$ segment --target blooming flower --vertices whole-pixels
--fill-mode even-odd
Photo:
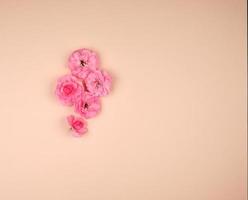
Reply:
[[[100,110],[101,106],[100,105],[100,99],[98,97],[92,96],[88,94],[84,94],[86,95],[81,96],[81,98],[78,98],[75,104],[75,111],[81,115],[83,117],[88,118],[86,119],[91,118],[97,115]]]
[[[67,121],[69,124],[71,128],[72,131],[73,129],[73,135],[77,137],[82,135],[87,132],[87,122],[81,118],[76,117],[72,115],[71,115],[67,117]]]
[[[99,61],[98,60],[97,54],[93,51],[88,49],[82,48],[84,49],[79,49],[73,52],[70,56],[68,61],[69,67],[73,75],[79,78],[83,79],[85,75],[85,74],[89,69],[94,70],[98,68]]]
[[[74,104],[75,100],[78,96],[82,94],[83,90],[83,88],[82,86],[78,84],[77,80],[74,76],[70,75],[66,75],[58,79],[55,93],[59,99],[64,105],[68,105],[70,106]]]
[[[72,106],[74,107],[74,111],[80,115],[80,118],[73,115],[70,115],[66,118],[71,130],[73,131],[73,135],[77,137],[81,136],[87,132],[87,123],[86,119],[94,117],[99,113],[101,108],[100,97],[106,95],[110,92],[112,81],[111,77],[108,73],[104,71],[99,69],[99,60],[97,55],[94,51],[87,49],[83,48],[75,51],[71,54],[68,60],[68,65],[71,71],[70,75],[66,75],[58,79],[56,88],[55,93],[60,101],[65,105]]]
[[[112,80],[110,76],[107,72],[98,70],[88,72],[84,80],[84,81],[86,89],[92,96],[106,96],[110,91],[111,84]]]

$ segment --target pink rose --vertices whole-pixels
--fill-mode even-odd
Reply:
[[[112,80],[110,76],[107,72],[98,70],[94,70],[87,73],[85,78],[84,81],[85,86],[87,91],[93,96],[105,96],[110,92],[111,84]]]
[[[100,99],[97,97],[96,97],[89,95],[85,95],[80,98],[78,98],[75,104],[75,111],[81,115],[81,116],[87,118],[85,119],[91,118],[97,115],[100,110],[101,106],[100,105]]]
[[[94,70],[98,68],[99,62],[98,58],[96,53],[91,50],[87,49],[79,49],[75,51],[74,51],[69,58],[68,63],[69,63],[69,67],[73,75],[81,79],[84,78],[85,72],[89,69]]]
[[[82,136],[83,134],[87,132],[87,122],[81,118],[76,117],[72,115],[71,115],[67,117],[67,120],[70,126],[73,131],[73,135],[79,137],[77,136]]]
[[[66,75],[58,79],[55,93],[59,99],[64,105],[68,105],[70,106],[74,104],[76,98],[81,95],[83,91],[83,87],[82,86],[78,84],[77,80],[74,76],[70,75]]]

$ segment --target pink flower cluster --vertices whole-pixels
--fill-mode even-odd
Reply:
[[[85,119],[88,119],[96,116],[99,112],[101,108],[100,97],[105,96],[110,92],[111,84],[112,80],[110,75],[105,71],[101,70],[99,67],[99,60],[97,55],[94,51],[87,49],[80,49],[73,52],[70,56],[68,62],[71,74],[65,75],[58,79],[55,93],[58,98],[64,105],[69,106],[73,106],[76,113],[80,114],[80,117],[76,117],[73,115],[68,116],[67,120],[70,126],[73,131],[74,136],[80,136],[87,132],[87,123]]]

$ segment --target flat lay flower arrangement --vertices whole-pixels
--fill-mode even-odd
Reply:
[[[68,66],[71,73],[63,76],[58,79],[56,88],[55,93],[59,100],[66,106],[70,106],[74,107],[74,111],[78,114],[78,116],[72,115],[67,116],[67,121],[74,136],[81,136],[87,132],[87,119],[95,117],[99,113],[101,108],[100,97],[105,96],[110,92],[112,80],[111,76],[105,71],[100,69],[99,62],[99,58],[95,51],[83,48],[75,51],[71,54],[68,60]]]

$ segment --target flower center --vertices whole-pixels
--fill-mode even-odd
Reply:
[[[73,86],[71,85],[67,85],[63,87],[63,92],[67,95],[71,94],[73,91]]]
[[[95,81],[95,87],[98,89],[99,88],[101,84],[100,85],[99,81]]]
[[[80,63],[81,67],[85,67],[86,63],[87,64],[84,60],[80,60]]]
[[[85,103],[84,105],[84,109],[86,109],[86,111],[89,107],[88,103]]]
[[[77,130],[82,128],[83,124],[81,121],[75,121],[73,124],[73,128]]]

